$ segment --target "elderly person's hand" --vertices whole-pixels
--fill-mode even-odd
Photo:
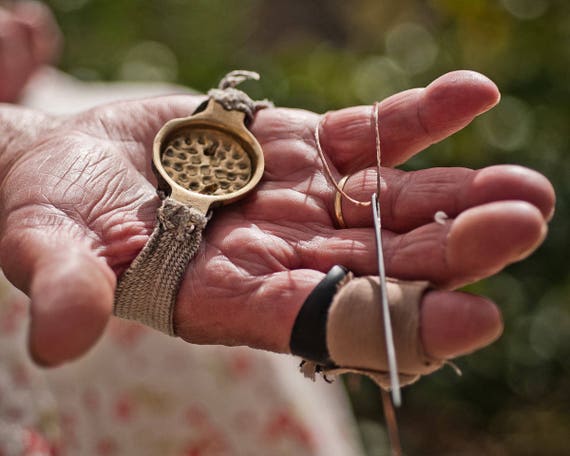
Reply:
[[[151,168],[151,149],[154,135],[169,118],[188,116],[203,98],[190,96],[173,96],[107,105],[71,117],[56,117],[14,107],[1,109],[0,164],[0,263],[10,281],[31,296],[30,351],[37,361],[51,366],[81,355],[99,338],[111,314],[117,277],[127,268],[145,244],[155,224],[159,201]],[[415,89],[394,95],[379,105],[382,144],[384,187],[381,200],[387,273],[394,278],[427,280],[444,290],[426,293],[421,306],[421,339],[428,354],[443,359],[472,351],[489,343],[502,332],[500,313],[490,300],[450,290],[481,279],[530,254],[544,239],[555,201],[552,187],[542,175],[518,166],[503,165],[482,169],[442,168],[405,172],[392,168],[463,127],[497,103],[500,95],[492,82],[477,73],[461,71],[445,75],[424,89]],[[257,113],[251,129],[262,145],[266,162],[265,175],[255,191],[240,202],[218,209],[206,229],[200,252],[188,266],[177,301],[175,324],[179,335],[190,342],[249,346],[287,352],[294,319],[307,296],[333,264],[343,264],[359,275],[378,274],[370,209],[343,204],[347,229],[335,229],[333,219],[334,189],[325,176],[312,135],[320,116],[303,110],[267,109]],[[367,199],[375,189],[375,142],[370,107],[354,107],[330,113],[321,128],[321,143],[338,175],[352,174],[344,189],[356,198]],[[446,224],[434,223],[434,214],[441,209],[451,218]]]
[[[53,62],[59,52],[61,41],[61,35],[58,27],[49,9],[40,2],[29,1],[0,3],[0,103],[17,101],[24,87],[32,75],[42,66]]]

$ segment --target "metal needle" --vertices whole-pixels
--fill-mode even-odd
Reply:
[[[381,229],[380,209],[377,195],[375,192],[372,196],[372,204],[377,253],[378,265],[381,293],[381,302],[383,318],[385,338],[387,352],[392,398],[393,404],[398,408],[401,404],[401,395],[393,335],[389,308],[387,296],[386,276],[382,246]]]

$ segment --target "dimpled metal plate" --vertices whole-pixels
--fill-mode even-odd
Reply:
[[[177,184],[190,191],[207,195],[223,195],[232,193],[242,188],[250,181],[252,174],[252,163],[249,156],[240,143],[224,132],[218,130],[203,128],[181,129],[175,136],[170,138],[163,150],[161,158],[161,163],[165,171]]]

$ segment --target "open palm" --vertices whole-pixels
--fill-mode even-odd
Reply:
[[[159,202],[150,163],[152,138],[168,119],[189,115],[202,99],[190,96],[173,96],[108,105],[65,118],[5,107],[0,115],[10,127],[0,159],[1,264],[8,278],[32,297],[30,349],[38,361],[51,365],[79,356],[99,338],[110,315],[117,276],[125,270],[145,244],[153,228]],[[265,150],[266,174],[254,193],[241,202],[217,209],[205,232],[204,243],[187,270],[177,302],[175,322],[178,335],[194,343],[244,344],[276,351],[287,351],[292,324],[304,299],[334,264],[343,264],[357,274],[377,274],[370,210],[344,203],[343,210],[349,229],[336,229],[331,216],[334,190],[326,178],[312,136],[320,117],[312,112],[286,109],[269,109],[258,112],[251,129]],[[548,180],[533,171],[513,166],[499,166],[476,171],[460,168],[443,168],[407,173],[389,167],[404,163],[409,157],[463,127],[498,101],[498,91],[488,79],[469,71],[446,74],[425,89],[416,89],[395,95],[380,104],[380,130],[383,146],[383,189],[381,197],[387,270],[391,277],[429,280],[440,288],[451,289],[493,274],[530,253],[543,240],[555,197]],[[428,292],[422,304],[422,338],[428,354],[447,358],[479,347],[495,339],[501,330],[500,316],[493,304],[482,298],[451,291]],[[338,176],[351,174],[345,189],[358,199],[368,199],[376,184],[374,134],[370,121],[370,107],[357,107],[330,113],[321,128],[322,145]],[[433,215],[442,209],[451,219],[444,224],[434,223]]]

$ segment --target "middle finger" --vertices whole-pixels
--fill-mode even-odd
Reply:
[[[476,206],[496,201],[513,200],[525,201],[537,207],[545,219],[551,218],[555,198],[553,188],[546,178],[533,170],[513,165],[499,165],[477,170],[462,168],[434,168],[412,172],[386,168],[382,168],[382,185],[380,200],[383,227],[399,234],[433,222],[435,212],[442,211],[452,218],[456,217],[463,211]],[[372,193],[376,191],[376,169],[370,168],[351,175],[344,186],[344,191],[350,196],[358,200],[369,201]],[[343,217],[348,227],[372,227],[371,207],[358,206],[343,198],[341,203]],[[334,198],[329,198],[328,204],[330,213],[334,213]]]

